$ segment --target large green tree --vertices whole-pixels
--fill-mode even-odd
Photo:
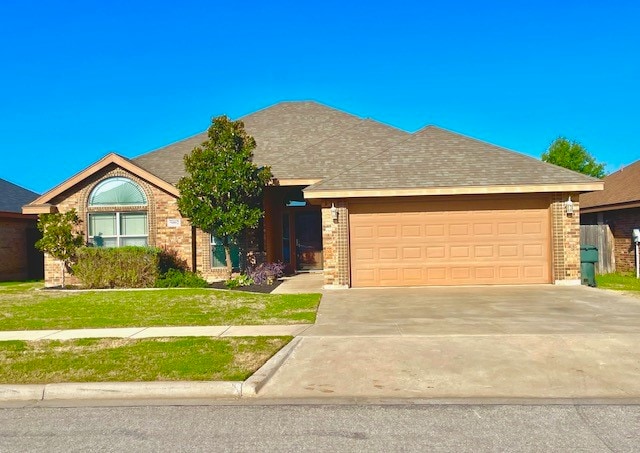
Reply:
[[[37,226],[42,233],[42,238],[35,243],[36,247],[61,262],[61,287],[65,288],[65,275],[67,270],[70,270],[71,266],[75,259],[77,249],[84,244],[84,239],[82,233],[77,232],[77,227],[81,222],[75,210],[62,213],[41,214],[39,218]]]
[[[571,141],[563,137],[559,137],[552,142],[547,151],[542,154],[542,160],[546,162],[550,163],[582,173],[597,178],[603,178],[605,175],[605,164],[596,162],[595,158],[579,143],[575,141]]]
[[[231,276],[232,267],[230,246],[238,241],[243,232],[250,228],[255,228],[263,214],[261,196],[264,188],[272,178],[270,167],[257,167],[252,161],[256,141],[245,131],[243,121],[232,121],[224,115],[213,119],[208,131],[208,139],[185,156],[184,163],[187,175],[179,180],[177,186],[180,192],[178,206],[182,215],[190,219],[191,224],[204,231],[210,232],[222,241],[225,252],[227,271]]]

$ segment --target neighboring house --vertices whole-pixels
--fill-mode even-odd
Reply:
[[[635,247],[632,236],[633,228],[640,228],[640,160],[604,178],[604,191],[586,194],[581,197],[581,225],[608,225],[613,237],[615,265],[615,270],[621,272],[635,271]]]
[[[36,199],[39,195],[0,178],[0,281],[35,279],[43,279],[43,254],[36,249],[34,244],[39,239],[40,235],[37,229],[37,216],[21,214],[22,206]]]
[[[284,102],[241,118],[248,133],[257,140],[254,163],[271,166],[275,183],[264,191],[265,216],[259,228],[239,247],[248,252],[251,260],[284,261],[291,270],[322,270],[326,287],[555,283],[560,284],[579,284],[579,193],[603,189],[601,181],[471,138],[431,126],[412,134],[313,102]],[[96,245],[148,244],[176,250],[208,279],[224,274],[225,257],[215,238],[206,232],[194,229],[178,212],[176,183],[184,175],[183,156],[208,138],[205,132],[130,160],[112,153],[23,208],[25,213],[65,211],[74,207],[84,221],[84,234]],[[47,257],[46,280],[51,286],[57,282],[59,267]],[[566,203],[571,196],[575,212],[568,215]]]

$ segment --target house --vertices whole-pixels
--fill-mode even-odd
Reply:
[[[252,260],[283,261],[294,271],[322,271],[327,288],[380,286],[579,283],[579,194],[603,188],[601,181],[474,139],[430,125],[412,134],[369,119],[362,118],[313,102],[283,102],[241,118],[248,133],[257,140],[254,163],[271,166],[275,181],[264,192],[264,219],[240,247]],[[207,279],[224,275],[225,258],[215,237],[194,228],[178,213],[176,183],[184,175],[183,156],[206,139],[206,132],[132,159],[110,154],[24,207],[24,213],[62,212],[74,207],[84,221],[84,235],[96,245],[148,244],[174,249]],[[56,284],[58,266],[47,256],[46,284]],[[566,212],[569,196],[573,202],[573,213]]]
[[[632,235],[633,229],[640,228],[640,160],[605,177],[603,191],[584,194],[581,198],[581,225],[608,225],[613,238],[613,253],[615,261],[615,270],[619,272],[626,272],[635,271],[635,247]]]
[[[41,235],[37,229],[37,215],[22,215],[22,206],[32,201],[39,196],[37,193],[30,191],[0,178],[0,281],[11,281],[16,280],[39,279],[43,278],[43,254],[36,249],[34,245]]]

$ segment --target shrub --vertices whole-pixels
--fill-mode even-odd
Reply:
[[[153,287],[159,276],[159,263],[160,249],[145,247],[128,246],[117,248],[103,248],[85,247],[80,249],[77,254],[77,262],[73,267],[73,272],[86,288],[128,288]]]
[[[189,271],[190,269],[187,261],[179,257],[177,250],[173,249],[168,249],[167,247],[163,247],[159,252],[159,271],[161,275],[166,274],[169,270],[174,269],[181,271]]]
[[[199,288],[208,286],[207,282],[197,274],[187,270],[182,270],[174,268],[167,270],[156,282],[156,287],[161,288],[185,287],[194,288]]]
[[[247,275],[243,274],[237,276],[225,281],[225,286],[229,289],[234,289],[243,286],[248,286],[254,283],[253,279]]]
[[[247,274],[257,285],[270,285],[274,283],[276,279],[284,275],[285,264],[280,262],[276,262],[274,263],[263,263],[255,267],[249,267]]]

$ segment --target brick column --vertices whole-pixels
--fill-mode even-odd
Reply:
[[[348,288],[350,284],[349,251],[349,245],[348,208],[345,200],[333,200],[328,202],[324,202],[322,206],[323,261],[324,283],[324,287],[328,289],[341,289]],[[334,221],[331,211],[332,201],[338,210],[338,219]]]
[[[580,285],[580,227],[578,194],[572,193],[557,193],[552,195],[551,210],[552,232],[553,282],[558,285]],[[575,209],[572,215],[566,213],[566,202],[570,195]]]

